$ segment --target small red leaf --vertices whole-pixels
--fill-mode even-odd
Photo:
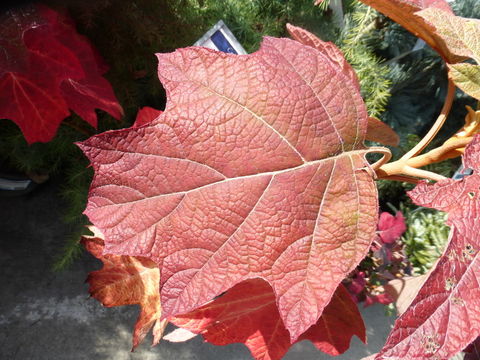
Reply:
[[[373,141],[386,145],[395,147],[399,145],[400,139],[398,135],[392,128],[382,121],[374,117],[369,117],[366,136],[366,140]]]
[[[138,111],[134,125],[135,127],[139,127],[144,125],[149,124],[156,119],[162,114],[162,111],[147,106],[142,108]]]
[[[281,359],[291,346],[289,334],[282,322],[275,303],[275,297],[270,286],[264,281],[260,279],[251,279],[235,286],[224,295],[190,313],[174,317],[171,321],[178,326],[198,334],[202,334],[206,341],[216,345],[224,345],[237,342],[244,343],[250,350],[254,358],[258,360],[274,360]],[[365,328],[359,311],[344,287],[341,284],[316,324],[296,341],[311,340],[317,348],[331,355],[339,355],[347,350],[352,336],[357,335],[362,341],[366,342]]]
[[[480,166],[480,136],[476,135],[472,143],[467,146],[464,159],[464,167],[473,169],[474,173],[459,180],[446,179],[435,184],[421,183],[408,194],[416,204],[449,212],[447,224],[451,227],[450,240],[446,250],[427,279],[410,306],[396,322],[393,330],[377,359],[401,358],[406,360],[432,358],[447,359],[461,351],[480,334],[480,290],[479,284],[480,274],[480,240],[478,236],[480,232],[480,223],[477,218],[480,213]]]

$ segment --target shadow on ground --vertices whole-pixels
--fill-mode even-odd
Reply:
[[[198,337],[187,343],[175,344],[164,342],[153,348],[148,345],[149,338],[134,353],[130,352],[132,331],[139,309],[134,306],[106,309],[95,300],[88,297],[87,286],[84,281],[89,271],[99,269],[102,264],[86,253],[66,271],[58,273],[52,272],[51,267],[54,258],[61,250],[68,229],[61,221],[64,205],[58,195],[58,183],[51,181],[30,194],[13,198],[0,198],[0,215],[2,226],[0,237],[0,280],[1,284],[0,311],[0,359],[39,360],[63,359],[116,360],[132,359],[145,360],[161,359],[188,360],[226,359],[237,360],[251,359],[249,351],[242,345],[215,346],[205,343]],[[365,346],[356,337],[352,341],[352,347],[346,354],[333,358],[320,353],[311,343],[304,341],[293,346],[284,359],[319,360],[325,359],[356,360],[378,351],[384,342],[393,322],[393,318],[385,316],[383,306],[378,305],[362,310],[367,326],[369,345]]]

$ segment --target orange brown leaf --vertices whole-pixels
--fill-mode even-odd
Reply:
[[[444,38],[435,31],[435,27],[421,17],[415,14],[424,9],[430,8],[441,11],[443,13],[453,14],[452,10],[445,0],[360,0],[364,3],[374,8],[398,23],[418,37],[422,39],[450,63],[456,63],[465,59],[465,56],[460,56],[450,51],[449,47]]]
[[[136,323],[133,336],[133,350],[138,346],[153,327],[153,346],[160,342],[167,320],[161,320],[161,311],[159,291],[159,270],[155,263],[146,258],[114,255],[103,255],[104,243],[102,238],[98,231],[94,230],[95,236],[86,236],[82,237],[82,243],[91,254],[103,262],[104,266],[101,270],[90,273],[87,280],[90,286],[89,291],[92,296],[107,307],[137,304],[141,306],[141,311]]]

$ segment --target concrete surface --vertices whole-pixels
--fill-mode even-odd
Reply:
[[[66,271],[58,273],[50,271],[53,258],[61,249],[68,229],[59,221],[64,204],[57,194],[58,184],[51,181],[30,194],[15,198],[0,198],[0,279],[1,285],[0,308],[0,360],[43,360],[83,359],[96,360],[125,360],[129,359],[142,360],[164,359],[187,360],[228,359],[235,360],[252,359],[245,345],[237,344],[219,347],[204,343],[199,336],[187,343],[175,344],[163,342],[153,349],[149,346],[149,338],[134,353],[130,353],[132,329],[139,311],[136,306],[105,309],[95,300],[89,298],[84,281],[89,271],[99,269],[102,265],[87,253]],[[362,310],[368,328],[369,346],[364,346],[356,337],[352,341],[352,347],[348,352],[334,359],[356,360],[378,351],[384,342],[394,319],[385,316],[383,306],[377,305]],[[311,343],[304,341],[292,347],[285,359],[320,360],[332,358],[318,351]]]

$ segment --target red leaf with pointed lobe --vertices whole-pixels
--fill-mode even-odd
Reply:
[[[96,170],[85,213],[105,235],[105,248],[108,253],[150,257],[161,269],[161,301],[165,317],[190,312],[244,280],[262,276],[273,287],[280,314],[294,341],[318,320],[339,284],[366,254],[375,235],[377,216],[377,194],[372,175],[364,156],[369,151],[363,144],[367,122],[367,114],[356,84],[342,72],[329,56],[315,49],[287,39],[265,38],[260,50],[252,55],[238,56],[197,47],[182,49],[170,54],[159,54],[159,76],[166,88],[168,99],[166,110],[149,125],[101,134],[79,144]]]
[[[423,40],[434,49],[449,63],[456,63],[465,60],[465,57],[459,56],[451,52],[444,38],[435,31],[435,27],[421,17],[414,14],[424,9],[431,8],[437,9],[442,12],[453,14],[452,10],[446,0],[360,0],[364,3],[374,8],[402,26],[409,31]]]
[[[84,120],[94,127],[97,128],[97,115],[94,109],[101,109],[108,113],[118,120],[123,116],[123,110],[117,101],[109,82],[104,78],[100,76],[93,77],[89,76],[81,80],[67,79],[63,81],[60,88],[62,96],[66,101],[70,109],[71,109]]]
[[[110,255],[103,255],[104,243],[102,236],[97,229],[92,229],[95,235],[82,237],[82,243],[91,254],[103,262],[104,266],[101,270],[90,273],[87,280],[90,286],[89,291],[91,295],[105,306],[109,307],[127,305],[141,305],[141,311],[134,328],[133,341],[133,350],[138,346],[153,327],[153,345],[157,344],[160,340],[167,324],[167,320],[160,320],[161,314],[159,291],[159,270],[155,263],[148,259],[137,257]]]
[[[139,127],[144,125],[149,124],[159,117],[162,113],[162,111],[160,110],[155,109],[151,107],[145,106],[139,110],[137,114],[136,119],[133,126],[135,127]]]
[[[281,320],[275,301],[275,296],[269,284],[260,279],[251,279],[236,285],[224,295],[190,313],[181,315],[171,319],[172,323],[182,328],[202,335],[206,341],[216,345],[224,345],[237,342],[244,343],[250,350],[254,358],[258,360],[274,360],[281,359],[291,346],[290,337]],[[365,328],[360,314],[357,307],[344,287],[340,285],[317,323],[304,333],[297,341],[310,340],[319,349],[333,356],[341,354],[347,350],[352,336],[356,335],[364,342],[366,341]]]
[[[2,95],[0,102],[0,118],[11,119],[19,126],[28,142],[32,143],[37,141],[46,142],[53,138],[61,121],[70,114],[69,108],[76,112],[93,126],[96,126],[97,118],[94,108],[105,110],[117,119],[121,117],[122,110],[115,97],[110,85],[101,75],[107,69],[99,62],[99,58],[85,38],[77,34],[73,24],[69,19],[42,5],[32,5],[7,12],[0,17],[0,44],[4,50],[0,56],[0,88]]]
[[[466,149],[464,160],[464,167],[473,169],[474,173],[459,180],[446,179],[431,185],[423,182],[408,194],[416,204],[448,212],[447,224],[451,227],[450,240],[446,250],[416,296],[410,306],[396,322],[393,330],[377,359],[424,359],[428,358],[447,359],[462,350],[480,334],[480,260],[479,256],[480,244],[480,223],[478,219],[480,212],[480,174],[480,138],[478,134]]]
[[[394,216],[387,212],[382,212],[379,218],[378,229],[378,233],[380,238],[383,243],[391,244],[401,237],[406,230],[405,220],[401,212],[397,212],[395,216]]]

